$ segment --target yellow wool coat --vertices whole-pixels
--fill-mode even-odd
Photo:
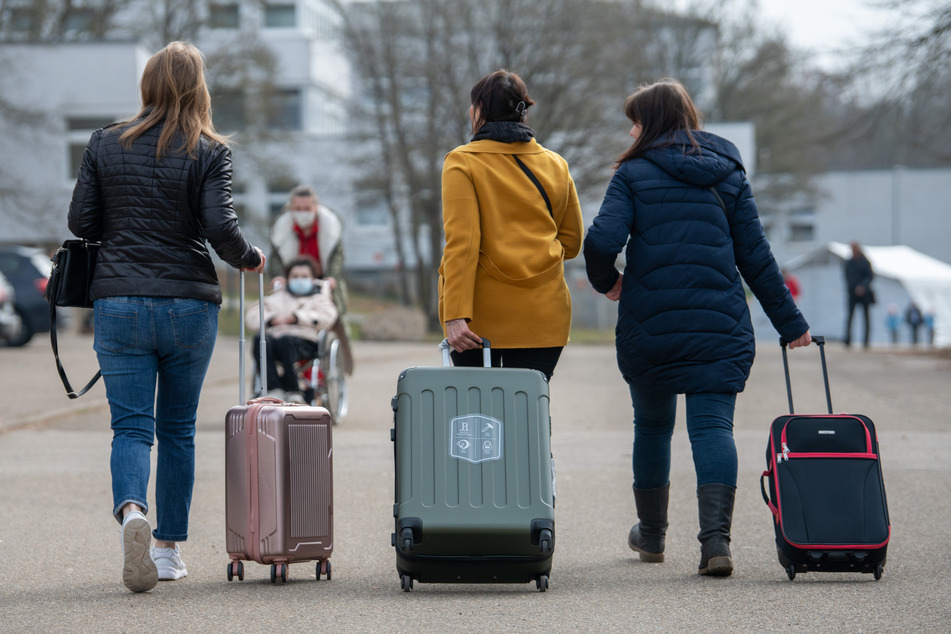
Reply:
[[[564,260],[578,256],[582,245],[583,223],[579,200],[565,159],[532,140],[527,142],[505,143],[489,140],[478,140],[456,148],[446,156],[442,176],[442,208],[446,243],[439,271],[439,313],[441,322],[462,318],[468,319],[470,329],[497,348],[534,348],[564,346],[568,341],[571,319],[571,298],[564,276]],[[517,164],[512,155],[517,155],[543,186],[553,206],[551,215],[539,190]]]

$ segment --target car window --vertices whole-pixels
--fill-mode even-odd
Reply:
[[[52,263],[49,257],[40,251],[30,254],[30,261],[41,273],[48,277],[51,272]]]

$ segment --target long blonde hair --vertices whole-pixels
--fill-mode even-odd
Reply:
[[[164,126],[158,142],[156,156],[161,158],[176,135],[180,133],[183,138],[181,149],[193,158],[202,135],[217,143],[228,144],[229,138],[216,132],[212,123],[210,95],[204,78],[204,60],[199,50],[192,44],[180,41],[170,43],[147,61],[140,83],[142,106],[141,110],[120,135],[120,143],[128,149],[136,139],[152,127],[163,122]]]

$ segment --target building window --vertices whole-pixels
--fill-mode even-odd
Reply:
[[[815,210],[811,208],[793,209],[789,215],[789,242],[812,242],[815,238]]]
[[[38,25],[35,12],[27,8],[14,8],[10,10],[9,19],[9,30],[21,33],[33,33]]]
[[[69,156],[67,177],[74,180],[77,178],[82,159],[87,143],[85,142],[80,143],[74,142],[69,143]]]
[[[213,121],[216,129],[225,133],[233,133],[242,130],[246,125],[244,94],[239,90],[226,90],[215,89],[212,94],[212,101]]]
[[[79,131],[84,131],[91,135],[93,131],[111,124],[116,120],[105,117],[90,116],[92,117],[73,117],[67,118],[67,128],[70,132]]]
[[[67,117],[65,121],[68,157],[66,179],[75,180],[81,164],[84,151],[94,131],[117,121],[113,116],[85,116]]]
[[[268,4],[265,8],[265,27],[270,28],[293,28],[297,26],[296,13],[294,4]]]
[[[390,214],[382,191],[370,189],[361,189],[356,195],[355,221],[358,226],[386,226],[390,224]]]
[[[303,129],[302,113],[303,109],[303,99],[300,89],[287,89],[277,91],[271,95],[268,117],[268,127],[275,130],[294,131]]]
[[[814,240],[815,234],[815,229],[812,224],[794,223],[796,222],[790,224],[790,242],[810,242]]]
[[[240,24],[239,15],[239,8],[237,4],[214,4],[210,5],[209,24],[210,28],[223,29],[238,29]]]
[[[72,34],[81,33],[88,33],[93,30],[95,19],[95,15],[92,9],[84,8],[74,8],[67,14],[65,22],[65,31]]]

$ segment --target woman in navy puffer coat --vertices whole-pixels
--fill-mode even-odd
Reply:
[[[633,123],[634,144],[620,159],[599,212],[584,241],[584,255],[591,286],[619,303],[616,339],[618,366],[632,393],[635,432],[633,450],[634,494],[639,521],[630,531],[627,544],[645,561],[663,562],[669,485],[670,449],[678,394],[686,394],[687,422],[697,476],[701,551],[700,573],[726,577],[734,569],[729,544],[737,469],[736,450],[732,432],[736,393],[743,391],[754,357],[753,329],[742,280],[746,281],[780,335],[794,348],[811,343],[808,326],[790,295],[766,239],[737,148],[727,140],[699,130],[701,117],[681,84],[668,80],[640,88],[625,102],[625,113]],[[615,260],[626,243],[624,275],[615,270]]]

